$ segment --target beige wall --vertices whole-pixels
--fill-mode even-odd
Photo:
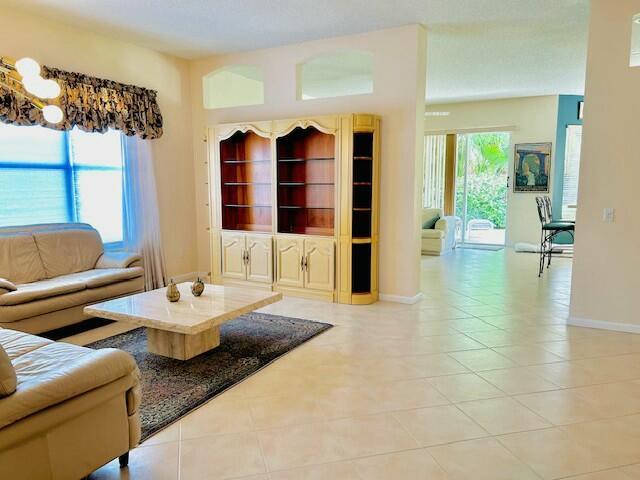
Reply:
[[[640,234],[640,210],[638,206],[638,180],[640,176],[640,157],[638,151],[638,121],[640,109],[640,67],[629,68],[631,28],[632,15],[640,13],[640,0],[592,0],[585,102],[585,117],[580,175],[575,254],[572,285],[571,312],[571,323],[632,330],[640,332],[640,319],[636,295],[640,290],[640,256],[638,249]],[[615,222],[603,223],[603,208],[615,208]]]
[[[32,57],[43,64],[158,90],[158,97],[165,124],[165,133],[162,138],[153,141],[156,180],[158,188],[162,233],[169,275],[174,275],[194,271],[196,264],[195,218],[194,209],[192,147],[188,65],[185,61],[130,44],[96,35],[90,32],[53,22],[49,20],[2,9],[0,17],[2,22],[2,38],[0,54],[16,58],[27,56]]]
[[[206,171],[206,145],[202,141],[206,127],[220,123],[291,118],[327,114],[357,112],[380,114],[382,118],[381,226],[380,243],[380,290],[382,294],[412,297],[419,291],[419,191],[421,191],[423,113],[424,109],[426,58],[426,36],[423,26],[412,25],[404,27],[345,37],[334,38],[288,46],[210,58],[192,63],[192,89],[198,229],[198,269],[208,269],[210,260],[209,252]],[[374,93],[369,95],[298,101],[296,97],[296,64],[318,54],[346,48],[365,49],[374,54]],[[259,65],[264,71],[265,101],[263,105],[212,110],[204,110],[202,106],[202,77],[215,69],[232,64]]]
[[[435,131],[449,133],[491,129],[500,130],[510,130],[512,135],[512,144],[509,165],[510,186],[507,201],[507,245],[511,246],[518,242],[539,243],[540,235],[540,227],[535,202],[536,193],[513,193],[512,183],[513,179],[514,145],[520,143],[537,142],[553,142],[552,163],[555,159],[555,147],[558,105],[558,96],[539,96],[490,101],[467,102],[450,104],[428,105],[427,111],[450,112],[450,116],[426,116],[425,127],[427,133]]]

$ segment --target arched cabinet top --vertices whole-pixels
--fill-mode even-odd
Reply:
[[[266,124],[258,124],[254,123],[227,125],[221,125],[218,127],[217,134],[218,140],[225,140],[231,137],[238,132],[243,133],[251,132],[263,138],[271,138],[270,128],[270,122],[266,122]]]
[[[305,129],[310,128],[314,128],[319,131],[326,134],[335,135],[338,130],[338,117],[322,117],[324,118],[308,119],[302,119],[283,121],[276,121],[274,127],[274,137],[279,138],[288,135],[297,128]]]

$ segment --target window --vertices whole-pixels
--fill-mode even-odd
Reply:
[[[76,129],[69,132],[61,132],[37,126],[14,126],[0,123],[0,225],[4,226],[75,221],[90,223],[99,231],[105,244],[123,241],[122,189],[123,161],[121,133],[112,130],[104,134],[86,133]]]
[[[373,92],[373,55],[365,51],[342,51],[320,55],[297,66],[298,100],[307,100],[352,95],[369,94]]]
[[[262,70],[258,67],[247,65],[230,65],[211,72],[203,77],[203,96],[204,108],[208,109],[227,108],[231,107],[264,104],[264,86]]]
[[[562,219],[575,220],[578,191],[579,170],[581,151],[582,126],[578,125],[568,125],[566,132],[566,145],[562,197]]]
[[[632,34],[631,38],[630,59],[630,67],[640,67],[640,13],[637,14],[632,17]]]

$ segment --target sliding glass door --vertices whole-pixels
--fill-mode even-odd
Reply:
[[[460,219],[460,227],[458,231],[458,242],[474,244],[505,245],[508,181],[508,163],[511,139],[508,132],[491,132],[489,133],[477,133],[459,134],[457,141],[456,182],[455,197],[455,213]]]

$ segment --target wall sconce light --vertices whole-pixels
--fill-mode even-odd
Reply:
[[[20,96],[27,99],[32,105],[42,111],[44,119],[48,122],[54,124],[60,123],[64,117],[63,113],[59,106],[44,101],[48,100],[52,100],[60,96],[61,92],[61,88],[55,80],[49,79],[44,79],[41,75],[41,67],[36,61],[30,58],[24,58],[14,61],[6,57],[0,57],[0,84],[11,91]]]

